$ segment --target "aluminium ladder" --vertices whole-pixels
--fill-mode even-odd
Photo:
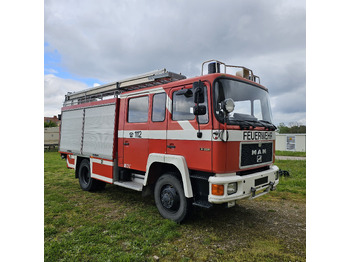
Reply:
[[[126,79],[119,82],[115,82],[91,88],[76,92],[68,92],[65,96],[65,100],[62,106],[67,106],[107,99],[105,98],[115,97],[124,92],[164,84],[175,81],[186,79],[186,76],[168,71],[164,67],[164,69],[154,71]]]

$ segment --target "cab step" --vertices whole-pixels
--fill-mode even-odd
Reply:
[[[142,191],[143,187],[143,184],[137,182],[131,181],[120,181],[122,182],[117,181],[113,183],[115,184],[113,185],[116,185],[127,188],[138,191]]]
[[[196,200],[192,203],[194,206],[198,206],[204,208],[208,208],[208,209],[214,206],[213,205],[213,204],[209,202],[206,200]]]

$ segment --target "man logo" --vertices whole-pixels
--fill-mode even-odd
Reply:
[[[251,155],[256,155],[267,154],[267,150],[265,149],[261,149],[263,150],[259,149],[257,150],[252,150]]]

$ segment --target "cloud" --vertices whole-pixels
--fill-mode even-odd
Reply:
[[[59,114],[61,108],[64,101],[64,98],[67,92],[72,92],[77,91],[88,88],[88,86],[81,82],[69,79],[60,78],[52,74],[44,75],[44,92],[45,100],[44,99],[45,106],[45,110],[44,115],[48,117]]]
[[[59,72],[57,70],[50,68],[45,68],[45,73],[48,74],[56,74]]]
[[[254,0],[236,1],[222,0],[219,5],[216,1],[176,1],[170,2],[157,0],[151,1],[126,1],[104,0],[97,2],[92,0],[78,1],[59,1],[47,0],[45,4],[45,40],[48,44],[45,48],[48,53],[59,53],[59,65],[76,77],[97,79],[105,83],[119,80],[156,69],[164,68],[190,77],[199,75],[203,60],[217,59],[229,64],[242,65],[250,68],[261,77],[262,83],[268,87],[272,96],[282,95],[296,88],[305,88],[305,1],[286,1],[275,0],[266,2]]]

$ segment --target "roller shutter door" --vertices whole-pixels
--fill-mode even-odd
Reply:
[[[85,109],[84,131],[83,138],[83,155],[92,155],[103,158],[107,158],[112,159],[113,149],[113,138],[115,119],[115,104],[103,106],[90,108]]]
[[[61,136],[60,139],[60,151],[76,153],[80,154],[81,152],[82,128],[83,130],[83,115],[84,113],[82,108],[78,110],[66,111],[62,112]]]

